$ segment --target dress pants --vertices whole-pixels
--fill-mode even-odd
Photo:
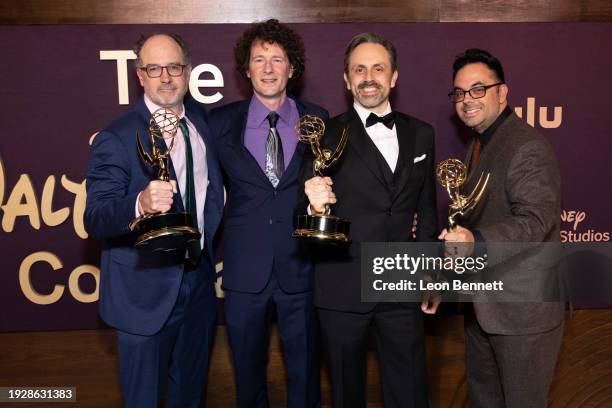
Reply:
[[[206,385],[210,346],[212,342],[216,317],[216,298],[209,265],[203,259],[199,268],[184,273],[176,303],[167,321],[159,332],[150,336],[136,335],[117,330],[120,365],[120,375],[125,407],[144,408],[157,408],[167,382],[167,407],[200,407],[205,399],[204,390]]]
[[[548,332],[523,335],[499,335],[486,333],[479,324],[471,305],[466,305],[465,324],[466,359],[470,399],[474,408],[543,408],[548,406],[548,393],[553,377],[563,332],[563,323]]]
[[[325,349],[331,373],[333,400],[333,408],[360,408],[366,406],[365,398],[366,358],[368,336],[371,327],[375,333],[385,408],[419,408],[428,406],[427,395],[423,318],[420,309],[414,304],[380,303],[369,313],[353,313],[322,309],[318,309]]]
[[[234,364],[238,406],[245,408],[265,407],[269,406],[266,381],[270,331],[274,311],[276,311],[278,323],[278,330],[281,341],[288,381],[286,406],[290,408],[305,407],[309,408],[320,406],[318,324],[312,303],[312,292],[294,293],[286,293],[280,287],[273,273],[264,290],[255,294],[226,290],[224,303],[226,326]]]

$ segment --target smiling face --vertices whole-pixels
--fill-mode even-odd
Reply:
[[[389,53],[382,45],[375,43],[363,43],[356,47],[350,54],[348,65],[348,73],[343,74],[347,87],[351,92],[356,103],[367,109],[378,113],[382,113],[388,105],[389,95],[391,88],[394,88],[398,76],[398,72],[393,70]]]
[[[163,69],[161,77],[155,78],[150,78],[147,73],[140,69],[136,70],[141,85],[143,86],[145,94],[152,102],[161,107],[169,108],[178,113],[182,107],[183,99],[187,91],[189,77],[191,72],[191,65],[187,65],[180,76],[170,76],[167,69]],[[169,64],[185,64],[184,57],[181,48],[178,43],[171,38],[165,35],[155,35],[147,40],[142,47],[140,54],[141,67],[152,65],[166,66]]]
[[[466,92],[464,101],[455,103],[455,109],[460,119],[469,127],[481,134],[494,122],[507,105],[507,99],[508,87],[504,84],[487,89],[485,97],[473,99],[470,94]],[[499,82],[494,71],[488,68],[486,64],[482,63],[472,63],[466,65],[457,72],[454,82],[454,87],[467,91],[476,86],[485,86],[494,84]]]
[[[283,48],[275,43],[267,43],[260,40],[255,40],[251,46],[248,68],[246,73],[248,78],[250,78],[255,96],[267,106],[280,106],[283,102],[286,96],[286,92],[288,81],[293,75],[293,69]]]

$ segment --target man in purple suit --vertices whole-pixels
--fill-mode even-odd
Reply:
[[[288,384],[287,407],[314,407],[320,405],[318,337],[316,316],[312,305],[313,270],[306,251],[297,240],[291,238],[298,191],[298,176],[306,146],[298,142],[294,128],[300,116],[310,114],[326,119],[328,115],[324,109],[288,95],[288,90],[300,77],[304,69],[304,48],[301,38],[291,29],[274,19],[250,26],[242,35],[235,47],[236,68],[252,87],[253,94],[249,99],[229,104],[211,111],[210,124],[228,192],[223,229],[225,310],[226,327],[234,361],[238,406],[243,407],[267,407],[266,372],[270,326],[275,313],[284,353]]]

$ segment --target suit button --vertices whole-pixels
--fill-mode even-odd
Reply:
[[[272,225],[273,223],[273,221],[270,217],[269,222],[269,224]]]

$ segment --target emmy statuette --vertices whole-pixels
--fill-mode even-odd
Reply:
[[[473,190],[469,195],[461,195],[461,186],[465,183],[467,176],[467,167],[458,159],[449,158],[439,163],[436,168],[436,176],[440,185],[445,188],[451,200],[448,213],[448,230],[451,231],[457,224],[458,217],[463,215],[475,208],[482,197],[490,177],[490,173],[485,173],[481,174],[477,183]]]
[[[304,115],[298,122],[295,127],[297,135],[299,141],[310,144],[313,155],[313,175],[324,177],[326,170],[335,164],[342,154],[346,146],[348,138],[348,129],[344,127],[338,144],[333,152],[320,146],[320,140],[325,131],[325,124],[318,116]],[[331,215],[331,208],[326,204],[324,213],[308,215],[299,215],[297,219],[297,227],[293,234],[293,237],[312,240],[323,243],[338,244],[346,244],[350,243],[349,233],[350,221]]]
[[[155,251],[169,251],[183,249],[192,241],[199,240],[201,236],[189,213],[180,213],[166,212],[168,213],[145,214],[138,217],[130,223],[130,229],[138,235],[135,245]],[[151,154],[145,151],[138,134],[136,136],[137,149],[142,161],[157,171],[157,179],[163,181],[170,181],[169,168],[169,156],[174,144],[174,139],[178,130],[179,116],[168,108],[161,108],[153,112],[148,124],[148,132],[152,149]],[[164,145],[167,139],[171,139],[165,152],[159,148],[156,141],[161,140]]]

